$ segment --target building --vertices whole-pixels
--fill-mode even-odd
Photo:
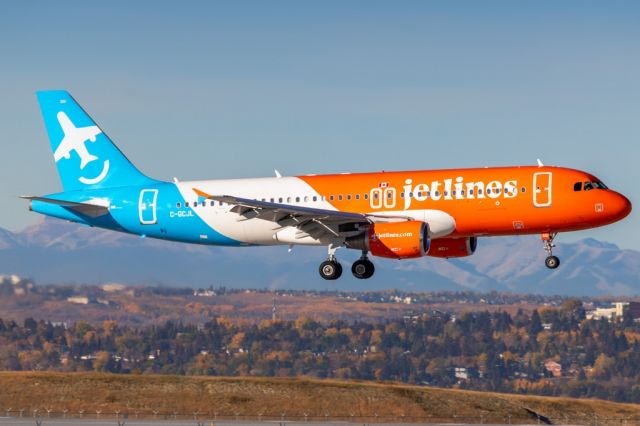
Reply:
[[[544,363],[544,365],[546,370],[551,373],[554,377],[561,377],[562,375],[562,365],[554,361],[550,360]]]
[[[68,297],[67,300],[68,302],[76,304],[82,304],[86,305],[90,303],[90,301],[89,297],[83,296],[74,296],[72,297]]]
[[[453,376],[460,382],[480,377],[479,371],[477,369],[469,367],[453,367]]]
[[[625,312],[629,311],[631,313],[633,320],[640,319],[640,302],[613,302],[611,308],[597,308],[586,313],[586,318],[595,320],[606,319],[609,321],[621,321]]]

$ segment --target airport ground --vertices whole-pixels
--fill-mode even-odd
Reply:
[[[311,379],[195,377],[148,375],[124,375],[85,373],[60,373],[2,372],[0,376],[0,415],[8,417],[0,421],[1,425],[18,424],[39,419],[43,424],[65,424],[58,421],[68,420],[70,424],[91,424],[95,421],[117,424],[116,419],[132,425],[144,420],[162,424],[206,424],[215,423],[275,425],[279,423],[311,423],[322,422],[359,424],[380,423],[448,424],[576,424],[596,426],[640,424],[640,405],[624,404],[597,400],[505,394],[368,382]]]
[[[134,420],[120,420],[120,422],[114,419],[96,419],[92,420],[82,419],[40,419],[14,418],[0,417],[0,426],[24,426],[28,425],[45,426],[79,425],[94,426],[150,426],[154,425],[171,426],[327,426],[327,422],[288,422],[272,421],[268,422],[230,421],[196,420],[180,420],[176,419],[160,420],[156,419]],[[368,426],[372,423],[360,422],[331,422],[330,426]],[[431,426],[449,426],[462,423],[422,423]],[[376,426],[401,426],[406,423],[375,423]],[[507,424],[484,424],[488,426],[507,426]],[[414,423],[415,426],[421,423]],[[532,426],[538,423],[531,423]]]
[[[84,426],[124,426],[128,425],[135,426],[150,426],[154,425],[171,426],[325,426],[329,424],[333,426],[367,426],[371,423],[356,422],[358,423],[340,422],[280,422],[276,421],[270,422],[249,422],[227,421],[195,420],[156,420],[152,419],[140,420],[122,420],[118,423],[116,419],[48,419],[6,418],[0,417],[0,426],[24,426],[28,425],[47,426],[86,425]],[[401,426],[405,423],[376,423],[376,426]],[[451,424],[443,423],[430,423],[429,426],[446,426]],[[469,424],[469,426],[478,426],[481,424]]]

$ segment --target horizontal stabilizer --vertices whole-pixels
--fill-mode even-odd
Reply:
[[[103,205],[96,203],[96,204],[84,202],[77,202],[34,196],[20,196],[24,199],[58,205],[85,216],[94,218],[109,214],[109,210],[108,206]]]

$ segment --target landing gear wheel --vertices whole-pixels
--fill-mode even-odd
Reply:
[[[548,256],[545,260],[545,264],[547,268],[552,269],[556,269],[560,264],[560,260],[558,257],[554,256]]]
[[[335,280],[339,278],[342,274],[342,266],[337,261],[333,260],[328,260],[321,263],[319,268],[319,272],[322,278],[326,280]]]
[[[353,263],[351,270],[355,278],[362,279],[367,279],[371,277],[375,273],[375,268],[373,263],[367,259],[359,259]]]
[[[558,233],[543,233],[541,237],[543,242],[543,246],[547,256],[545,260],[545,264],[547,268],[552,269],[556,269],[560,264],[560,259],[552,254],[552,250],[555,245],[553,241],[557,234]]]

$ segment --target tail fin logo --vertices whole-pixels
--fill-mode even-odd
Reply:
[[[86,145],[86,141],[95,142],[98,135],[102,134],[102,131],[95,125],[83,127],[76,127],[66,114],[65,112],[61,111],[57,114],[58,121],[65,135],[54,153],[54,160],[57,162],[63,159],[71,159],[71,152],[75,151],[80,160],[80,170],[83,170],[90,163],[98,159],[98,157],[89,153]],[[105,160],[101,171],[98,176],[92,178],[80,177],[78,180],[82,183],[88,185],[93,185],[102,181],[107,175],[109,168],[109,160]]]

